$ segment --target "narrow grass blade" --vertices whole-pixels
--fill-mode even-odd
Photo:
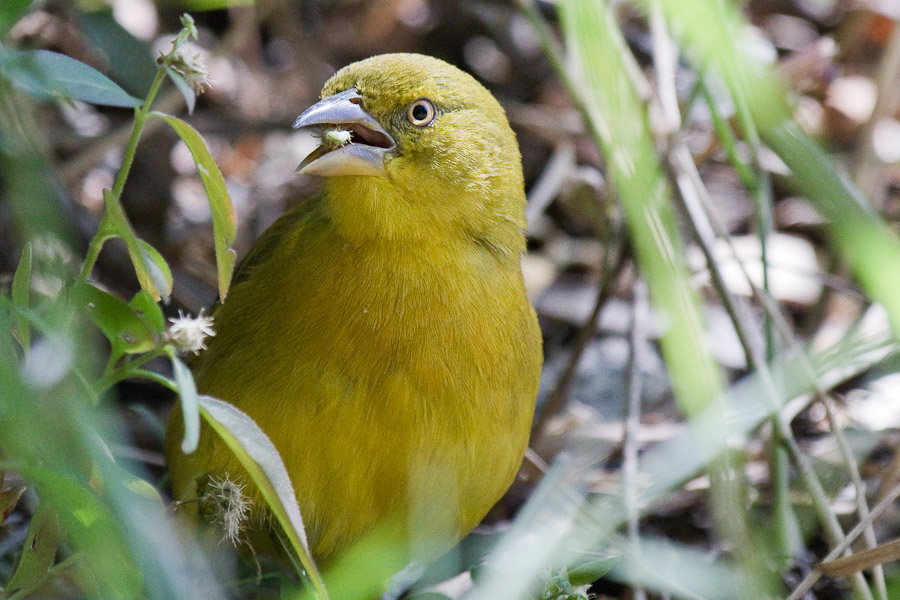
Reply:
[[[24,245],[19,262],[13,277],[11,292],[11,298],[14,304],[18,307],[26,309],[30,307],[30,294],[32,263],[32,246],[30,242]],[[15,318],[15,326],[16,336],[25,354],[29,351],[31,330],[29,320],[18,314]]]

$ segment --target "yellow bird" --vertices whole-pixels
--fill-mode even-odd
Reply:
[[[528,442],[542,360],[541,337],[535,313],[526,296],[520,263],[525,247],[525,198],[518,145],[501,106],[473,77],[440,60],[414,53],[376,56],[344,67],[325,84],[320,101],[302,114],[293,126],[322,128],[323,142],[300,166],[299,172],[325,177],[322,192],[285,214],[257,241],[236,272],[228,298],[214,311],[216,335],[192,366],[199,391],[231,402],[252,417],[278,448],[293,483],[315,559],[326,562],[373,529],[390,522],[410,556],[433,559],[471,531],[512,483]],[[196,498],[198,483],[208,476],[241,479],[242,469],[218,437],[204,426],[198,451],[184,456],[179,445],[184,430],[179,411],[174,410],[166,445],[176,499]],[[260,514],[264,503],[252,494]]]

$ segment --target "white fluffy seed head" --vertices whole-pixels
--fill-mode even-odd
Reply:
[[[200,350],[206,349],[206,338],[216,335],[213,326],[213,317],[203,315],[202,309],[196,317],[185,315],[179,310],[179,317],[173,317],[169,319],[171,323],[166,333],[166,340],[174,345],[177,351],[181,353],[192,352],[197,355]]]
[[[223,478],[211,477],[200,501],[211,508],[210,521],[222,530],[223,536],[221,541],[227,541],[236,547],[243,541],[243,533],[246,528],[251,506],[251,500],[244,492],[244,485],[230,479],[227,473]]]

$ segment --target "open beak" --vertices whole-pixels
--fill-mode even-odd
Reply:
[[[396,145],[393,139],[374,118],[362,109],[360,96],[354,87],[323,99],[303,112],[292,125],[296,129],[318,125],[323,133],[323,141],[312,153],[303,160],[297,169],[298,173],[322,176],[353,175],[386,176],[384,158]]]

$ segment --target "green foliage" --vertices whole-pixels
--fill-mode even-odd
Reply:
[[[539,596],[539,600],[588,600],[587,596],[576,591],[575,586],[571,580],[567,569],[563,568],[559,572],[546,574],[543,587]]]
[[[91,67],[60,53],[44,50],[23,52],[6,50],[0,46],[0,73],[16,87],[39,100],[65,99],[78,100],[96,104],[123,107],[135,107],[141,104],[140,100],[131,96],[106,76]]]
[[[182,3],[186,9],[193,11],[207,11],[228,8],[238,6],[251,6],[255,4],[257,0],[182,0]]]
[[[184,423],[185,433],[182,445],[182,451],[188,454],[196,450],[199,439],[200,425],[199,399],[193,377],[188,367],[178,357],[173,348],[169,348],[168,352],[172,365],[176,388],[180,397]]]
[[[154,332],[159,335],[163,334],[165,327],[165,319],[160,305],[156,303],[150,294],[143,290],[139,290],[129,303],[129,307],[133,310],[134,314],[150,328]]]
[[[32,263],[32,246],[29,242],[22,249],[21,257],[13,278],[11,293],[11,298],[14,305],[27,310],[30,304],[30,294]],[[30,324],[24,316],[18,315],[16,320],[15,336],[26,355],[30,347]]]
[[[72,542],[75,551],[80,553],[89,581],[82,584],[96,589],[92,592],[102,597],[117,598],[134,598],[141,588],[143,577],[129,550],[124,533],[111,509],[92,492],[68,478],[47,469],[32,467],[23,470],[28,480],[33,483],[41,496],[53,509],[61,527]]]
[[[5,0],[0,6],[0,37],[1,39],[26,12],[32,3],[32,0]]]
[[[18,89],[40,100],[78,100],[99,104],[136,107],[133,131],[114,187],[103,191],[105,210],[77,278],[69,263],[52,269],[35,259],[35,243],[25,244],[8,297],[0,296],[0,416],[0,452],[15,465],[41,501],[17,566],[4,591],[23,597],[66,570],[89,598],[133,598],[146,594],[156,598],[189,597],[199,585],[205,597],[217,598],[220,594],[202,563],[189,567],[186,556],[195,550],[182,550],[166,517],[160,497],[146,481],[116,466],[107,444],[119,437],[107,424],[109,417],[98,396],[126,377],[146,377],[179,391],[194,419],[188,434],[196,440],[199,424],[197,397],[191,373],[177,356],[175,342],[166,336],[164,315],[158,301],[169,297],[173,284],[171,269],[159,251],[137,237],[120,201],[142,130],[173,56],[196,30],[189,18],[170,54],[164,57],[144,101],[133,98],[103,74],[70,57],[46,51],[21,52],[0,48],[0,95],[13,100]],[[3,105],[0,122],[18,124],[4,129],[8,136],[0,153],[3,168],[14,187],[11,202],[22,234],[50,240],[64,253],[70,252],[54,231],[60,222],[44,211],[54,191],[34,185],[47,170],[39,149],[23,136],[29,119],[14,101]],[[122,238],[142,289],[128,302],[88,281],[102,245],[114,238]],[[198,133],[177,118],[171,123],[188,137],[208,183],[217,216],[216,235],[229,237],[217,246],[227,258],[234,235],[233,211],[222,177]],[[109,342],[106,366],[90,363],[102,350],[82,351],[94,345],[85,325],[92,324]],[[174,365],[175,381],[142,368],[159,355],[168,355]],[[61,291],[53,297],[35,291],[33,281],[52,276]],[[4,491],[4,511],[12,510],[22,489]],[[5,3],[0,17],[9,18],[17,6]],[[14,333],[22,350],[19,354],[12,342]],[[230,267],[221,280],[230,279]]]
[[[61,541],[61,532],[58,516],[51,510],[42,504],[32,517],[19,560],[13,573],[6,585],[4,591],[8,594],[13,594],[19,592],[26,594],[36,589],[45,579],[47,572],[53,564]]]
[[[18,503],[25,491],[25,486],[20,485],[18,486],[11,486],[7,489],[0,490],[0,525],[4,524],[6,520],[16,507]],[[6,477],[6,473],[0,471],[0,488],[4,487]]]
[[[675,227],[674,207],[670,200],[670,192],[652,136],[647,115],[634,84],[628,77],[627,46],[608,3],[583,0],[570,0],[561,4],[563,31],[575,65],[575,77],[584,84],[579,88],[590,122],[591,132],[603,151],[623,208],[630,235],[641,269],[657,308],[669,324],[662,336],[661,342],[680,409],[687,415],[695,414],[723,391],[723,375],[715,365],[705,339],[706,327],[700,314],[699,299],[692,286],[680,238]]]
[[[98,233],[92,241],[92,245],[99,253],[99,247],[108,240],[117,237],[121,238],[125,243],[141,287],[157,300],[162,297],[167,298],[171,291],[171,271],[160,254],[153,249],[152,253],[145,250],[149,245],[140,243],[121,206],[119,197],[111,190],[104,190],[103,195],[106,211],[100,225]],[[148,262],[148,258],[153,258],[153,264],[156,268],[151,270]],[[87,273],[83,272],[82,280],[87,277]]]
[[[619,561],[619,557],[609,557],[604,559],[589,560],[573,566],[567,570],[568,582],[575,587],[589,584],[599,580],[611,570]]]
[[[111,344],[111,359],[116,360],[124,354],[144,353],[154,348],[159,342],[161,331],[157,331],[125,301],[89,283],[77,282],[72,289],[72,300],[75,306],[84,312],[103,333]]]
[[[157,114],[171,125],[188,147],[194,159],[209,200],[213,222],[220,298],[225,299],[235,264],[235,252],[231,249],[236,233],[236,220],[234,210],[227,192],[221,172],[208,150],[201,136],[187,123],[173,116]]]
[[[168,298],[174,285],[171,270],[161,253],[137,236],[120,200],[145,123],[153,115],[164,119],[186,143],[195,160],[209,198],[213,221],[221,297],[226,295],[234,265],[235,214],[222,175],[201,136],[187,122],[149,109],[165,78],[172,79],[192,109],[196,96],[187,79],[202,87],[205,70],[192,56],[189,61],[179,54],[184,43],[198,32],[187,14],[170,53],[162,57],[144,101],[134,99],[105,76],[72,58],[46,51],[18,52],[0,48],[0,73],[9,84],[41,100],[74,99],[101,104],[136,107],[134,125],[114,188],[103,190],[104,212],[78,277],[60,273],[64,292],[56,298],[32,299],[32,244],[25,245],[9,298],[0,303],[0,340],[5,354],[13,358],[0,367],[0,382],[5,390],[0,413],[13,411],[0,447],[4,455],[24,461],[18,468],[42,501],[14,575],[7,583],[7,592],[26,594],[44,584],[56,569],[76,566],[75,578],[89,597],[133,598],[145,590],[156,598],[189,597],[184,586],[195,579],[184,570],[185,556],[173,538],[153,532],[155,543],[146,541],[154,527],[141,522],[149,518],[164,519],[160,497],[144,480],[127,473],[111,462],[107,446],[83,410],[98,403],[98,396],[122,378],[143,377],[163,384],[180,394],[185,424],[184,450],[193,451],[199,439],[200,400],[190,370],[178,356],[178,339],[167,334],[160,301]],[[302,523],[290,483],[271,442],[247,418],[207,398],[202,413],[235,450],[264,493],[293,548],[323,599],[326,595],[305,546]],[[36,348],[30,355],[38,369],[45,369],[44,360],[55,360],[58,369],[35,373],[45,388],[68,384],[69,373],[75,374],[76,394],[62,393],[67,411],[54,419],[56,425],[69,424],[68,436],[52,436],[52,430],[22,406],[41,407],[48,398],[30,398],[27,361],[20,373],[11,335],[13,331],[25,355],[32,346],[33,327],[40,331]],[[128,303],[89,281],[90,274],[104,244],[117,237],[123,241],[141,289]],[[80,332],[67,329],[58,331],[55,324],[91,322],[110,344],[103,374],[96,378],[77,370],[72,352]],[[142,367],[160,354],[170,357],[174,381]],[[74,554],[53,566],[62,538],[69,541]],[[23,223],[40,232],[48,221],[23,213]],[[43,451],[53,456],[52,464],[39,465],[37,459]],[[101,33],[111,34],[107,24],[98,21]],[[51,444],[41,447],[40,438],[50,435]],[[183,565],[155,568],[166,561]]]
[[[708,0],[686,3],[675,0],[659,0],[668,17],[682,32],[688,49],[705,59],[708,65],[726,84],[739,106],[746,106],[763,140],[790,168],[797,187],[832,223],[829,232],[837,249],[850,264],[868,293],[889,311],[894,331],[900,333],[900,296],[894,278],[884,276],[884,271],[893,272],[900,268],[900,242],[819,146],[805,134],[793,118],[783,90],[771,72],[757,63],[750,53],[742,52],[734,41],[740,39],[741,18],[733,6]]]
[[[185,100],[189,115],[193,113],[196,103],[196,94],[189,84],[185,81],[184,77],[172,68],[166,65],[164,68],[166,73],[170,79],[175,85]]]
[[[145,98],[158,67],[153,59],[152,51],[147,43],[136,38],[122,27],[114,18],[112,9],[105,8],[95,11],[80,10],[76,12],[78,27],[88,38],[96,50],[103,53],[108,60],[110,77],[121,84],[128,92]]]

